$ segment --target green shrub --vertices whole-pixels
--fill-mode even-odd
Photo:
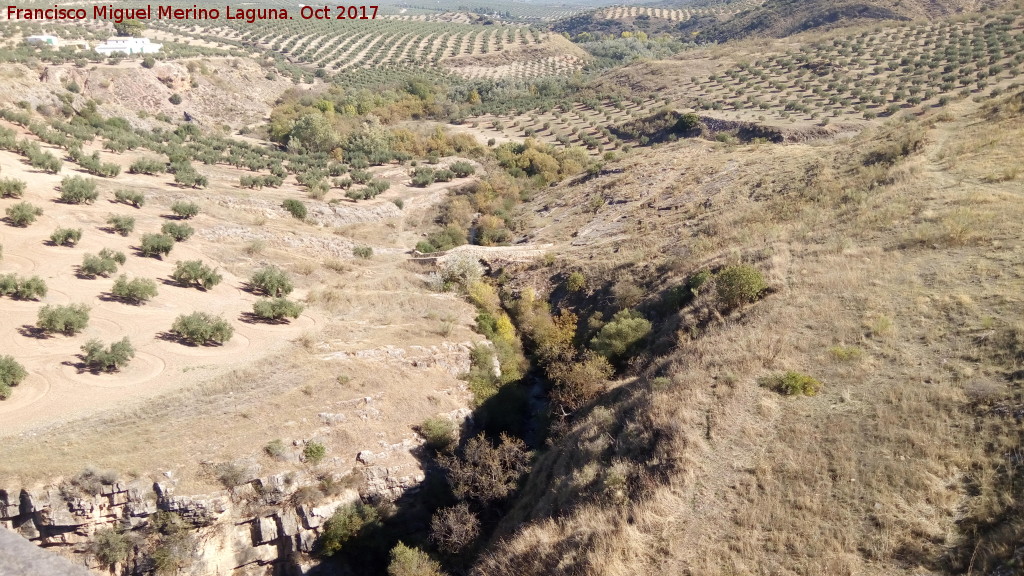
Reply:
[[[181,315],[177,317],[172,326],[171,333],[186,341],[199,345],[207,345],[213,343],[220,344],[230,339],[233,334],[233,329],[228,322],[221,318],[202,312],[195,312],[188,315]]]
[[[162,257],[169,254],[174,245],[175,241],[172,237],[164,234],[147,234],[142,237],[140,248],[140,252],[145,256],[151,257],[155,256]]]
[[[287,199],[282,202],[282,207],[288,211],[293,217],[300,220],[304,220],[307,216],[307,208],[302,202],[294,199]]]
[[[716,296],[719,307],[724,310],[729,310],[748,303],[756,301],[767,289],[767,285],[760,271],[749,265],[734,265],[726,268],[717,274],[715,281]]]
[[[115,192],[115,200],[118,202],[131,205],[137,208],[141,208],[145,202],[145,197],[143,193],[126,189],[120,189]]]
[[[79,242],[82,236],[82,229],[58,228],[50,235],[50,241],[57,246],[73,246]]]
[[[372,247],[368,246],[357,246],[353,248],[353,255],[359,258],[364,259],[370,259],[373,255],[373,251]]]
[[[194,285],[205,290],[209,290],[221,282],[222,276],[214,269],[206,265],[200,260],[192,261],[180,261],[176,263],[174,271],[171,273],[171,277],[182,286],[186,287]]]
[[[169,102],[174,105],[178,105],[182,103],[182,98],[180,94],[177,93],[173,93],[169,98]]]
[[[21,198],[23,195],[26,188],[26,183],[23,181],[4,178],[6,179],[0,179],[0,198]]]
[[[81,347],[83,354],[83,362],[88,369],[95,372],[103,371],[108,372],[118,371],[128,364],[135,355],[135,351],[128,338],[126,337],[121,340],[113,343],[107,348],[99,339],[91,339]]]
[[[475,168],[471,163],[464,161],[457,161],[450,165],[449,169],[458,177],[461,178],[467,177],[475,173]]]
[[[199,206],[193,202],[177,201],[172,204],[171,209],[173,214],[182,219],[189,219],[194,217],[199,214],[200,210]]]
[[[121,216],[110,214],[107,219],[106,222],[113,231],[126,238],[134,229],[135,225],[135,218],[128,216]]]
[[[444,576],[439,563],[431,558],[428,554],[417,548],[407,547],[400,541],[390,552],[387,572],[388,576]]]
[[[96,189],[96,183],[94,180],[85,178],[80,176],[68,176],[63,179],[60,186],[60,201],[70,204],[90,203],[94,201],[98,198],[99,193]]]
[[[47,294],[47,287],[45,283],[40,277],[36,276],[29,278],[20,278],[12,273],[0,276],[0,296],[8,295],[21,300],[37,300],[43,297]]]
[[[8,207],[5,211],[7,218],[12,225],[20,227],[26,227],[34,222],[38,216],[43,214],[42,208],[37,207],[27,202],[20,202]]]
[[[280,439],[276,439],[267,443],[264,447],[264,452],[269,456],[276,459],[283,459],[287,453],[286,444]]]
[[[332,517],[325,523],[323,532],[318,543],[320,554],[327,557],[333,556],[342,550],[346,545],[364,533],[380,526],[380,520],[377,511],[372,507],[359,502],[337,508]]]
[[[578,292],[586,288],[586,277],[581,271],[574,271],[568,275],[566,283],[567,290],[570,292]]]
[[[84,304],[70,304],[68,305],[45,305],[39,310],[37,318],[37,327],[47,333],[59,333],[70,336],[79,332],[87,326],[89,319],[89,307]]]
[[[250,281],[251,289],[272,297],[286,296],[292,292],[294,288],[292,283],[285,272],[276,266],[268,266],[257,271],[251,276]]]
[[[87,254],[83,255],[83,261],[79,268],[79,275],[89,277],[101,276],[106,277],[117,271],[119,265],[124,264],[126,260],[125,255],[121,252],[117,252],[104,248],[99,255]]]
[[[322,461],[326,454],[326,448],[322,443],[311,441],[305,445],[303,452],[304,460],[315,465]]]
[[[92,539],[90,547],[90,551],[103,565],[107,567],[124,562],[127,560],[132,549],[132,544],[127,535],[113,528],[97,530]]]
[[[419,427],[419,433],[424,437],[426,447],[436,451],[445,451],[453,445],[456,441],[456,431],[454,423],[447,418],[439,417],[432,417],[425,420]]]
[[[184,241],[190,238],[194,233],[194,229],[190,226],[183,223],[169,222],[165,222],[160,229],[162,233],[172,237],[176,242]]]
[[[639,313],[631,310],[621,310],[614,315],[611,321],[605,324],[591,341],[590,345],[595,351],[611,360],[620,359],[651,332],[651,322],[647,320]]]
[[[27,377],[27,372],[22,365],[15,360],[12,356],[4,355],[0,357],[0,400],[4,400],[10,397],[12,391],[12,387],[18,385]]]
[[[143,59],[142,63],[142,67],[149,69],[154,68],[156,64],[156,60],[152,56],[148,56]]]
[[[785,395],[800,395],[813,396],[817,394],[822,387],[822,383],[812,377],[792,371],[788,371],[783,374],[776,374],[764,377],[758,381],[760,385],[771,389]]]
[[[148,301],[157,295],[157,286],[155,281],[145,278],[136,278],[128,281],[127,276],[122,274],[115,280],[110,293],[116,298],[125,302],[137,305]]]
[[[298,318],[305,307],[300,304],[287,299],[287,298],[280,297],[272,299],[261,299],[253,304],[253,314],[258,318],[273,321],[279,321],[285,318]]]
[[[140,174],[154,175],[163,173],[166,169],[166,164],[160,160],[148,158],[140,158],[132,163],[129,168],[129,173]]]

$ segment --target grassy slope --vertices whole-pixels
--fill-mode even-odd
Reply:
[[[732,147],[695,141],[667,145],[621,162],[625,172],[555,189],[535,200],[539,240],[562,242],[564,268],[523,270],[524,282],[542,286],[570,267],[584,270],[598,299],[637,283],[649,296],[640,307],[657,320],[651,355],[576,422],[567,436],[543,453],[521,496],[477,568],[477,574],[908,574],[988,572],[1010,553],[1022,530],[1006,479],[1015,473],[1010,455],[1021,448],[1019,367],[1024,355],[1020,228],[1024,195],[1014,159],[1021,157],[1024,129],[1018,97],[991,113],[965,101],[945,116],[888,126],[848,141],[808,145]],[[704,314],[698,304],[668,315],[656,313],[656,296],[702,268],[743,260],[764,269],[774,291],[764,300],[725,318]],[[757,377],[789,368],[811,374],[826,384],[817,397],[788,398],[758,387]],[[866,160],[918,141],[923,147],[890,165]]]

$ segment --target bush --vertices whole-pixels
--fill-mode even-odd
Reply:
[[[179,218],[184,219],[189,219],[194,217],[199,214],[200,210],[199,206],[193,202],[177,201],[172,204],[171,209],[172,213]]]
[[[0,179],[0,198],[21,198],[26,188],[26,183],[22,180],[6,179]]]
[[[604,325],[590,343],[591,348],[600,354],[611,360],[621,359],[637,344],[649,334],[652,326],[650,321],[646,320],[640,313],[630,310],[621,310],[614,315],[611,321]]]
[[[79,176],[68,176],[63,179],[60,186],[60,201],[70,204],[90,203],[96,200],[99,194],[96,188],[96,181]]]
[[[140,247],[140,251],[143,255],[148,257],[157,256],[162,257],[169,254],[173,247],[175,242],[173,237],[163,234],[147,234],[142,237]]]
[[[127,276],[122,274],[115,280],[110,293],[116,298],[125,302],[137,305],[148,301],[157,295],[157,286],[155,281],[145,278],[136,278],[128,281]]]
[[[34,222],[38,216],[43,214],[42,208],[37,207],[27,202],[20,202],[8,207],[5,211],[7,218],[12,225],[20,227],[26,227]]]
[[[280,439],[276,439],[267,443],[264,447],[264,452],[271,457],[279,460],[284,459],[287,453],[287,449],[285,443]]]
[[[487,504],[505,499],[515,491],[521,478],[529,468],[531,455],[523,441],[502,433],[499,445],[495,446],[481,433],[467,441],[461,457],[449,456],[440,458],[439,462],[446,472],[454,495],[460,499],[470,499],[482,504]]]
[[[178,316],[172,325],[171,332],[186,341],[199,345],[207,345],[213,343],[220,344],[230,339],[233,334],[233,329],[228,322],[221,318],[202,312],[195,312],[191,314]]]
[[[407,547],[400,541],[391,551],[389,556],[390,560],[387,571],[388,576],[443,576],[440,564],[420,549]]]
[[[57,246],[73,246],[79,242],[82,236],[82,229],[58,228],[50,235],[50,241]]]
[[[363,259],[370,259],[373,255],[373,251],[372,247],[368,246],[357,246],[353,248],[353,256]]]
[[[302,202],[294,199],[287,199],[282,203],[282,207],[288,211],[293,217],[300,220],[304,220],[307,216],[307,208]]]
[[[95,557],[104,565],[108,567],[126,561],[132,548],[132,544],[125,534],[115,529],[102,529],[95,532],[90,546],[90,550]]]
[[[68,305],[45,305],[39,310],[37,318],[37,327],[47,333],[59,333],[70,336],[79,332],[87,326],[89,319],[89,307],[84,304],[70,304]]]
[[[319,550],[321,555],[329,557],[338,553],[349,543],[363,534],[375,529],[380,526],[379,516],[375,508],[359,502],[339,507],[325,524],[324,529],[319,541]]]
[[[109,347],[105,347],[99,339],[91,339],[81,347],[83,354],[83,362],[88,369],[95,372],[115,372],[126,366],[135,355],[135,351],[128,338],[126,337],[119,341],[112,343]]]
[[[140,158],[132,163],[129,168],[128,173],[154,175],[163,173],[166,169],[166,164],[160,160],[148,158]]]
[[[578,292],[586,288],[586,277],[581,271],[574,271],[567,277],[566,287],[569,292]]]
[[[447,554],[459,554],[470,548],[479,536],[480,524],[478,517],[469,509],[467,502],[462,502],[454,506],[438,510],[431,519],[431,531],[430,538],[441,551]]]
[[[177,93],[173,93],[169,98],[169,102],[174,105],[179,105],[182,101],[182,97]]]
[[[767,376],[759,380],[760,385],[771,389],[785,395],[800,395],[813,396],[817,394],[822,387],[822,383],[812,377],[792,371],[788,371],[783,374],[778,374]]]
[[[152,56],[148,56],[143,59],[142,63],[142,67],[149,69],[155,68],[156,60]]]
[[[84,255],[82,263],[79,268],[79,275],[90,277],[101,276],[106,277],[117,271],[119,265],[125,264],[126,258],[122,252],[117,252],[104,248],[98,255],[88,254]]]
[[[424,437],[426,446],[431,449],[437,451],[444,451],[451,447],[456,441],[456,431],[454,423],[446,418],[440,417],[432,417],[425,420],[419,427],[419,433]]]
[[[322,461],[326,454],[326,448],[322,443],[311,441],[305,445],[303,452],[303,457],[305,461],[315,465]]]
[[[171,222],[166,222],[162,225],[161,232],[171,237],[176,241],[184,241],[190,238],[194,233],[194,229],[190,226],[186,224]]]
[[[128,236],[134,229],[135,225],[135,218],[128,216],[120,216],[111,214],[107,219],[106,222],[113,231],[124,237]]]
[[[467,177],[475,173],[475,168],[471,163],[464,161],[456,161],[449,168],[457,177],[462,178]]]
[[[27,376],[27,370],[11,356],[0,356],[0,400],[4,400],[10,397],[12,391],[12,387],[21,383]]]
[[[141,208],[145,202],[145,197],[143,193],[126,189],[122,189],[115,191],[115,201],[131,205],[137,208]]]
[[[279,321],[285,318],[297,318],[302,312],[305,306],[282,297],[271,299],[263,299],[258,301],[253,304],[253,314],[258,318],[273,321]]]
[[[268,266],[255,272],[250,279],[251,289],[272,297],[286,296],[292,292],[294,288],[292,283],[284,271],[274,266]]]
[[[47,287],[45,283],[40,277],[36,276],[29,278],[20,278],[13,274],[7,274],[0,277],[0,296],[5,295],[10,295],[16,299],[25,300],[37,300],[43,297],[47,294]]]
[[[728,267],[718,273],[715,279],[715,286],[717,299],[720,309],[729,310],[744,304],[756,301],[767,289],[767,285],[760,271],[749,265],[738,265]]]
[[[461,256],[459,257],[446,260],[441,266],[439,273],[442,286],[445,290],[449,290],[454,286],[467,287],[475,281],[480,279],[483,274],[483,268],[477,259],[470,256]]]
[[[177,262],[171,276],[176,282],[185,287],[194,285],[205,290],[209,290],[221,282],[222,276],[214,269],[206,265],[200,260],[182,261]]]

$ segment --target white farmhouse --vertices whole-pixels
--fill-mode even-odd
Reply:
[[[104,55],[110,55],[116,52],[128,54],[149,54],[159,52],[163,44],[151,43],[148,38],[128,37],[111,37],[101,44],[95,47],[95,51]]]

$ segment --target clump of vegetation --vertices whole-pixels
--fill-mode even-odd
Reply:
[[[253,315],[260,319],[274,322],[278,322],[286,318],[298,318],[304,309],[303,305],[282,297],[270,299],[261,299],[253,304]]]
[[[457,161],[450,165],[449,168],[454,175],[460,178],[467,177],[475,173],[475,167],[471,163],[464,161]]]
[[[118,202],[130,205],[140,209],[145,203],[145,195],[141,192],[124,189],[115,190],[115,200]]]
[[[157,295],[157,287],[156,282],[151,279],[145,278],[136,278],[128,281],[127,276],[122,274],[115,281],[111,289],[111,295],[124,302],[136,305],[142,304],[148,301]]]
[[[70,304],[68,305],[45,305],[39,310],[37,318],[37,327],[41,330],[48,333],[58,333],[70,336],[78,333],[88,325],[90,307],[84,304]]]
[[[522,440],[503,433],[498,444],[494,445],[482,433],[468,440],[460,455],[440,457],[440,462],[446,472],[454,494],[458,498],[484,504],[503,500],[513,493],[518,486],[519,481],[529,468],[531,454]]]
[[[140,244],[140,251],[144,256],[151,257],[162,257],[169,254],[175,243],[174,237],[164,234],[144,234]]]
[[[290,213],[295,219],[304,220],[307,216],[307,208],[301,201],[293,199],[287,199],[282,202],[282,207]]]
[[[304,446],[303,453],[303,458],[305,461],[315,465],[321,462],[326,455],[326,448],[321,442],[311,441]]]
[[[203,312],[195,312],[191,314],[177,316],[171,328],[171,333],[186,341],[196,345],[220,344],[230,339],[233,334],[233,329],[229,323],[222,318]]]
[[[600,354],[613,361],[622,359],[650,333],[652,324],[639,313],[632,310],[621,310],[614,315],[611,321],[602,326],[590,343],[591,348]]]
[[[115,372],[126,366],[135,355],[135,350],[127,337],[121,340],[106,346],[98,339],[91,339],[81,347],[83,354],[83,361],[87,369],[96,372]]]
[[[98,276],[107,277],[117,271],[119,265],[123,265],[126,261],[126,257],[124,253],[106,248],[103,248],[98,255],[86,254],[83,257],[83,261],[79,268],[79,275],[87,277],[94,277]]]
[[[170,222],[165,222],[160,229],[162,233],[172,237],[176,241],[180,242],[189,239],[195,232],[194,228],[184,223]]]
[[[148,158],[140,158],[132,163],[129,168],[128,172],[134,174],[141,174],[154,175],[163,173],[166,169],[166,164],[156,159]]]
[[[107,218],[106,222],[113,231],[126,238],[134,229],[135,225],[135,218],[128,216],[111,215]]]
[[[108,567],[127,561],[133,545],[126,534],[114,528],[96,530],[90,544],[90,551],[104,566]]]
[[[353,248],[353,255],[358,258],[365,259],[370,259],[373,255],[373,251],[372,247],[368,246],[357,246]]]
[[[27,376],[27,372],[21,364],[16,361],[14,357],[8,355],[4,355],[0,357],[0,400],[5,400],[9,398],[12,393],[12,388],[22,382]]]
[[[5,212],[8,220],[11,225],[19,227],[26,227],[34,222],[37,218],[43,214],[42,208],[37,207],[27,202],[20,202],[6,208]]]
[[[339,508],[325,524],[323,532],[318,542],[318,548],[321,555],[327,557],[331,557],[343,550],[346,545],[369,532],[379,529],[380,525],[380,519],[376,509],[361,502],[357,502]]]
[[[82,229],[58,228],[50,235],[50,241],[57,246],[74,246],[79,242],[82,236]]]
[[[20,180],[3,178],[5,179],[0,179],[0,198],[21,198],[23,195],[26,188],[26,183]]]
[[[409,547],[400,541],[390,552],[387,572],[388,576],[444,576],[439,563],[431,558],[428,554],[417,548]]]
[[[819,392],[822,386],[821,382],[810,376],[793,371],[788,371],[784,373],[767,376],[759,380],[759,385],[768,388],[785,395],[799,395],[814,396]]]
[[[454,423],[449,419],[441,417],[432,417],[426,419],[419,427],[419,433],[424,437],[426,447],[435,451],[446,451],[456,442],[456,431]]]
[[[715,286],[718,305],[722,310],[730,310],[755,301],[768,289],[767,284],[759,270],[749,265],[736,265],[725,268],[715,276]]]
[[[283,459],[287,452],[285,443],[280,439],[276,439],[267,443],[264,447],[264,452],[269,456],[276,459]]]
[[[586,288],[586,277],[581,271],[574,271],[567,276],[566,287],[569,292],[580,292]]]
[[[192,261],[180,261],[176,263],[175,268],[171,275],[172,279],[184,287],[193,286],[207,290],[211,289],[221,282],[223,278],[216,270],[206,265],[200,260],[194,260]]]
[[[199,214],[200,210],[199,205],[193,202],[177,201],[172,204],[171,209],[172,213],[177,217],[181,219],[190,219]]]
[[[268,266],[257,271],[251,276],[250,281],[251,288],[254,290],[272,297],[279,297],[288,295],[293,291],[294,287],[291,281],[283,270],[275,266]]]
[[[79,176],[68,176],[63,179],[60,186],[60,201],[70,204],[74,204],[91,203],[98,198],[99,193],[96,189],[96,181]]]
[[[471,511],[467,502],[461,502],[456,505],[438,510],[431,519],[430,538],[442,553],[455,555],[460,554],[470,549],[480,535],[480,522],[477,516]]]
[[[45,283],[40,277],[36,276],[28,278],[22,278],[12,273],[8,274],[0,275],[0,296],[8,295],[21,300],[37,300],[43,297],[47,294],[47,288]]]

